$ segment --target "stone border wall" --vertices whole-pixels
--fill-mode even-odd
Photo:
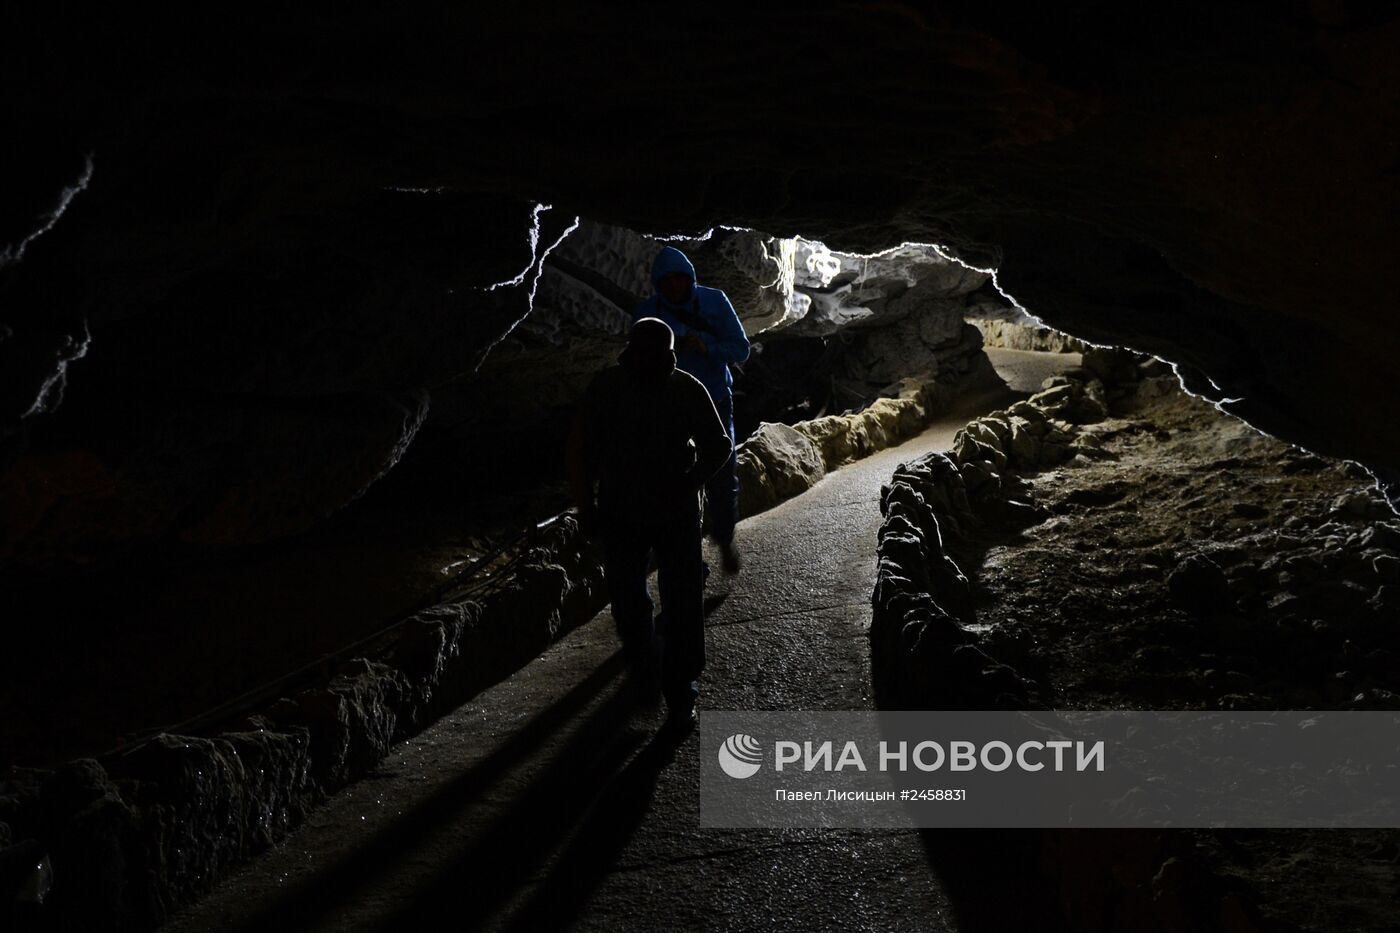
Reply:
[[[1124,351],[1094,348],[1085,353],[1083,366],[1047,381],[1046,388],[1029,399],[976,418],[957,434],[951,451],[929,454],[897,468],[883,493],[870,640],[876,705],[884,709],[1020,709],[1040,707],[1037,685],[989,654],[971,625],[977,619],[968,580],[947,550],[950,542],[975,536],[978,523],[1031,524],[1043,516],[1022,492],[1021,476],[1080,457],[1113,457],[1079,426],[1104,419],[1109,402],[1140,392],[1171,390],[1162,364],[1142,360]],[[1211,870],[1187,833],[1148,830],[1013,830],[964,836],[955,856],[966,872],[1005,875],[1011,853],[1016,857],[1014,883],[1042,898],[1048,926],[1094,933],[1131,929],[1154,933],[1184,930],[1259,933],[1269,929],[1247,897]]]
[[[593,617],[605,603],[601,566],[593,550],[582,546],[574,518],[565,516],[543,530],[508,579],[483,595],[431,607],[407,619],[365,656],[343,664],[328,683],[297,692],[211,736],[159,735],[124,755],[72,761],[54,770],[11,768],[0,783],[0,846],[12,840],[38,840],[52,868],[52,889],[42,906],[29,906],[16,925],[45,930],[150,929],[203,892],[231,868],[281,840],[330,795],[370,770],[396,744],[531,660],[562,634]]]
[[[858,413],[822,417],[789,425],[764,422],[736,450],[740,491],[739,512],[741,519],[762,512],[810,488],[830,471],[916,436],[935,418],[946,410],[957,396],[968,389],[1000,382],[988,358],[979,351],[966,371],[953,380],[908,378],[897,385],[895,396],[880,398]]]
[[[884,708],[921,709],[956,708],[1025,708],[1035,695],[1035,685],[987,654],[970,625],[976,621],[968,581],[947,550],[948,540],[968,538],[980,521],[1030,525],[1042,516],[1024,493],[1021,476],[1079,457],[1094,458],[1111,456],[1079,426],[1104,420],[1110,403],[1135,392],[1143,368],[1155,374],[1162,364],[1143,362],[1124,350],[1092,349],[1084,354],[1082,366],[1046,380],[1045,388],[1028,399],[974,419],[955,435],[953,447],[948,453],[934,452],[897,467],[881,498],[882,521],[877,546],[877,578],[870,635],[877,704]]]

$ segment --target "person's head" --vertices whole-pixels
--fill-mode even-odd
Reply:
[[[671,305],[681,305],[691,298],[695,278],[695,270],[693,264],[683,252],[675,247],[667,246],[660,251],[654,262],[652,272],[652,282],[662,300]]]
[[[685,302],[689,296],[692,280],[682,272],[671,272],[663,276],[659,281],[657,287],[663,298],[670,304],[679,305]]]
[[[651,378],[664,378],[675,368],[674,336],[670,327],[662,320],[652,317],[636,320],[629,334],[628,344],[618,359],[622,365],[644,376]]]

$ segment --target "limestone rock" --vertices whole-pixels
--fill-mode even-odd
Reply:
[[[1400,583],[1400,558],[1392,554],[1380,554],[1372,559],[1371,566],[1376,576],[1388,583]]]
[[[558,256],[591,270],[640,299],[653,293],[650,271],[657,252],[665,245],[674,245],[683,250],[696,266],[698,283],[725,290],[750,336],[803,317],[809,300],[793,292],[793,264],[796,242],[744,230],[718,230],[705,239],[664,241],[618,226],[585,221],[557,249]],[[587,333],[623,334],[630,323],[630,308],[622,309],[556,267],[547,267],[533,309],[524,325],[526,331],[553,340],[564,328]]]
[[[1064,353],[1081,353],[1087,346],[1077,338],[1032,320],[1016,321],[970,319],[971,323],[982,331],[985,346],[1021,350]]]
[[[824,476],[826,471],[821,450],[807,435],[787,425],[772,423],[765,423],[738,447],[737,462],[740,491],[740,516],[748,516],[764,510],[809,488]]]
[[[1131,351],[1119,348],[1105,347],[1092,347],[1084,351],[1081,365],[1105,384],[1120,384],[1137,382],[1140,376],[1138,368],[1138,356]]]
[[[1228,580],[1222,568],[1214,561],[1202,554],[1193,554],[1184,559],[1168,577],[1168,587],[1172,601],[1178,607],[1201,618],[1229,611],[1233,606]]]
[[[864,456],[873,451],[873,447],[865,430],[864,421],[846,416],[828,416],[797,423],[792,427],[817,445],[827,470]]]
[[[1367,491],[1359,490],[1338,496],[1331,507],[1333,515],[1352,520],[1358,519],[1387,517],[1391,514],[1387,506]]]
[[[1033,425],[1044,422],[1033,422],[1019,415],[1013,417],[1010,424],[1010,439],[1009,452],[1015,465],[1022,469],[1030,469],[1036,465],[1040,457],[1040,441],[1033,430]]]
[[[911,318],[924,322],[911,329],[932,346],[955,338],[962,321],[962,296],[979,289],[989,276],[949,260],[930,247],[909,244],[873,257],[835,253],[820,244],[799,239],[795,257],[795,289],[810,298],[811,305],[804,318],[788,327],[790,332],[823,337],[849,325],[867,325]]]

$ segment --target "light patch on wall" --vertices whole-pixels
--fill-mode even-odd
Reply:
[[[944,244],[913,241],[905,241],[896,246],[868,253],[847,252],[833,250],[820,241],[798,235],[791,239],[807,244],[811,250],[807,263],[809,272],[817,275],[824,286],[830,282],[840,270],[840,257],[866,260],[884,257],[908,248],[918,248],[930,250],[941,258],[972,271],[988,275],[996,291],[1031,324],[1046,327],[1053,327],[1028,309],[1001,285],[998,268],[976,266],[959,258]],[[1146,354],[1171,366],[1183,392],[1206,401],[1224,413],[1239,417],[1225,407],[1244,401],[1244,397],[1224,397],[1212,398],[1189,389],[1178,364],[1151,354]],[[731,225],[717,225],[700,234],[643,234],[649,238],[661,242],[683,241],[702,242],[712,238],[717,230],[756,232],[750,228]],[[1088,346],[1099,349],[1109,349],[1116,345],[1097,343],[1080,336],[1071,334]],[[1207,375],[1206,380],[1222,397],[1225,391]],[[1142,352],[1130,347],[1121,347],[1136,352]]]

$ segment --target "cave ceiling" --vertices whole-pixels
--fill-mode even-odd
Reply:
[[[213,23],[206,9],[166,13],[26,11],[7,32],[5,168],[0,180],[0,418],[5,447],[0,498],[38,523],[35,476],[61,476],[59,496],[105,500],[129,527],[139,512],[195,541],[277,534],[336,508],[391,466],[412,438],[434,387],[469,370],[525,315],[538,260],[578,216],[652,233],[699,232],[720,223],[818,239],[837,249],[864,253],[910,241],[940,243],[972,264],[999,266],[1001,285],[1043,320],[1090,340],[1130,346],[1180,363],[1189,385],[1266,430],[1325,453],[1359,459],[1393,478],[1400,440],[1387,426],[1400,405],[1396,183],[1400,152],[1400,21],[1381,3],[1173,4],[1126,6],[1110,3],[933,5],[893,3],[546,9],[524,4],[321,14],[295,7]],[[278,453],[310,433],[336,466],[299,467]],[[272,488],[302,511],[264,514]],[[140,491],[177,481],[183,491],[157,503]],[[229,452],[242,452],[236,480],[227,478]]]

